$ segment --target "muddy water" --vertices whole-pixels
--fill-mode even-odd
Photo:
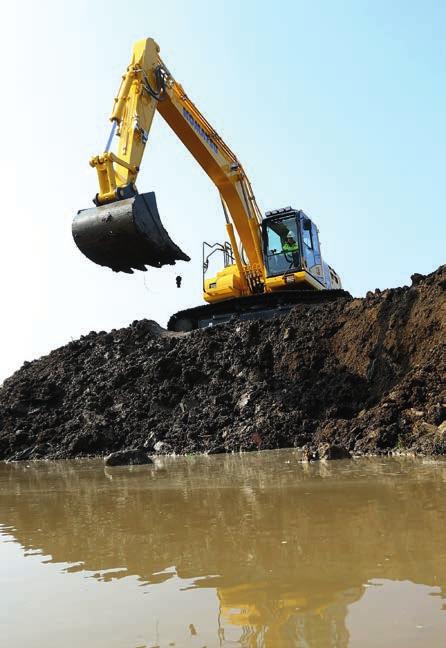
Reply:
[[[215,646],[444,646],[446,642],[446,527],[446,462],[404,459],[374,459],[304,465],[291,450],[234,456],[164,458],[151,467],[105,469],[99,461],[22,464],[0,464],[0,644],[7,646],[110,648],[114,647]]]

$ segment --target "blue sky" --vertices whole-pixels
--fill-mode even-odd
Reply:
[[[0,263],[3,291],[0,380],[28,360],[93,329],[111,329],[145,316],[165,324],[172,311],[201,303],[201,242],[224,239],[224,222],[216,189],[158,115],[155,119],[138,184],[140,191],[156,190],[160,213],[172,236],[192,258],[191,264],[177,266],[183,276],[183,289],[175,288],[176,268],[149,271],[146,275],[118,276],[85,260],[71,240],[71,217],[78,209],[87,207],[97,190],[94,172],[88,165],[89,156],[103,151],[109,130],[108,118],[121,75],[128,63],[133,41],[153,35],[170,70],[242,162],[250,178],[260,207],[265,211],[290,204],[307,212],[319,226],[324,257],[339,273],[347,290],[361,296],[369,289],[407,284],[413,272],[428,273],[444,262],[445,210],[446,91],[444,82],[446,5],[441,2],[267,2],[135,1],[125,5],[114,0],[70,3],[25,1],[4,11],[1,34],[3,148],[0,155],[4,189]]]

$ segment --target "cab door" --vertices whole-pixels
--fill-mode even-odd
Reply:
[[[310,219],[305,216],[302,220],[302,227],[301,231],[302,235],[302,248],[305,265],[305,269],[316,279],[322,284],[324,285],[322,261],[318,236],[318,231],[316,226]]]

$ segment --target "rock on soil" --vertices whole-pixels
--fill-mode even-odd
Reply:
[[[104,460],[105,465],[110,467],[114,466],[135,465],[140,465],[153,464],[153,461],[149,457],[146,451],[140,450],[123,450],[114,452],[106,456]]]
[[[152,321],[142,320],[120,330],[93,332],[31,363],[26,363],[0,387],[0,459],[63,458],[104,455],[124,449],[144,449],[149,453],[211,453],[286,447],[307,448],[310,455],[323,445],[342,447],[354,454],[399,451],[426,454],[446,453],[445,335],[446,305],[446,265],[428,276],[414,275],[412,286],[368,293],[366,299],[345,299],[321,305],[298,305],[284,317],[266,321],[234,322],[185,334],[168,333]]]
[[[332,460],[347,459],[351,458],[351,454],[347,448],[343,446],[327,443],[323,443],[318,449],[318,458],[323,459]]]

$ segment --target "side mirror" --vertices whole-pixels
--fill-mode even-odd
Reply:
[[[311,230],[311,220],[307,218],[304,218],[303,223],[303,229],[309,231],[307,230]]]

